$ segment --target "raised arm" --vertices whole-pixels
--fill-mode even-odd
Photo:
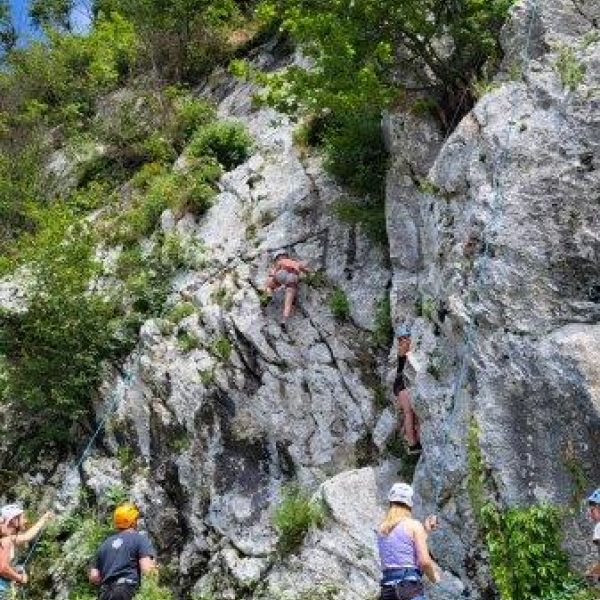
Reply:
[[[43,528],[48,522],[54,518],[54,514],[52,512],[48,511],[30,528],[26,532],[18,534],[14,537],[15,543],[19,545],[25,544],[31,541],[40,533]]]
[[[419,565],[421,569],[433,583],[437,583],[439,579],[435,564],[430,555],[427,545],[427,535],[423,526],[420,522],[415,521],[414,526],[414,538]]]

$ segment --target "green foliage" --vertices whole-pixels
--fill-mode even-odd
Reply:
[[[174,323],[178,323],[185,318],[194,314],[195,314],[196,310],[195,306],[189,302],[183,302],[175,305],[168,313],[167,318]]]
[[[18,119],[34,104],[38,107],[38,116],[46,119],[51,123],[63,124],[65,117],[73,120],[90,114],[94,100],[119,84],[136,57],[137,39],[132,25],[116,13],[98,21],[88,35],[63,34],[50,30],[47,35],[47,41],[32,42],[26,49],[13,50],[6,58],[6,72],[0,82],[0,90],[12,114]]]
[[[323,135],[324,166],[338,181],[347,186],[356,194],[369,196],[376,199],[383,197],[385,177],[388,161],[381,131],[381,115],[369,109],[339,115],[329,120]]]
[[[239,165],[248,158],[252,145],[252,138],[243,124],[233,121],[221,121],[207,125],[197,130],[192,139],[188,148],[189,155],[193,157],[211,157],[217,160],[225,170],[229,170]]]
[[[16,29],[12,20],[10,4],[9,4],[8,0],[0,0],[0,53],[5,53],[10,51],[16,46],[18,38]]]
[[[231,355],[233,348],[231,341],[227,338],[222,336],[214,340],[211,344],[210,349],[211,353],[223,361],[228,361]]]
[[[382,197],[370,199],[362,202],[347,199],[338,201],[334,208],[336,216],[342,221],[351,225],[355,225],[360,224],[370,239],[374,242],[386,247],[388,242],[385,212],[385,205]]]
[[[482,510],[485,504],[485,466],[479,442],[479,429],[475,419],[472,419],[468,429],[467,442],[467,465],[468,469],[467,480],[467,488],[472,509],[478,522],[482,525]]]
[[[350,304],[346,293],[340,289],[335,289],[331,294],[329,300],[329,307],[335,318],[341,321],[345,321],[349,319],[351,312]]]
[[[397,429],[389,439],[386,445],[386,452],[390,455],[400,460],[400,465],[398,473],[402,480],[408,481],[412,481],[414,477],[414,473],[419,459],[418,455],[409,455],[406,441],[400,431]]]
[[[41,447],[50,442],[60,446],[69,445],[71,427],[87,415],[90,409],[90,396],[100,382],[102,361],[115,355],[120,349],[116,337],[116,307],[113,301],[89,290],[90,280],[99,272],[92,256],[93,238],[88,226],[73,224],[71,214],[52,211],[39,215],[44,222],[41,234],[24,242],[23,258],[32,277],[28,292],[28,311],[24,313],[5,313],[1,315],[0,352],[6,355],[9,364],[7,397],[15,401],[15,410],[23,415],[29,429],[34,426],[37,435],[27,443],[30,450],[35,446]]]
[[[393,341],[393,329],[391,315],[391,308],[390,297],[387,292],[382,299],[378,302],[375,317],[375,329],[373,335],[373,339],[375,344],[382,347],[389,347]]]
[[[564,593],[565,587],[576,583],[569,570],[567,554],[561,549],[562,535],[561,512],[552,506],[538,505],[526,508],[512,508],[502,512],[488,503],[482,510],[482,518],[486,524],[486,539],[494,580],[503,600],[511,600],[518,598],[525,600],[544,600],[549,596]]]
[[[320,527],[324,524],[325,516],[323,508],[318,502],[311,500],[310,496],[297,485],[290,485],[283,489],[282,499],[275,511],[273,517],[273,524],[279,535],[278,544],[279,551],[284,555],[292,553],[299,549],[302,544],[307,533],[314,527]]]
[[[202,76],[207,74],[228,52],[227,35],[228,25],[242,15],[238,3],[233,0],[172,0],[166,3],[153,0],[95,0],[95,12],[107,14],[117,11],[131,21],[140,32],[148,62],[154,69],[158,69],[163,78],[170,80],[196,81]]]
[[[405,93],[395,77],[399,70],[408,72],[448,114],[453,114],[457,103],[472,81],[481,76],[484,66],[499,62],[501,54],[499,34],[513,0],[466,0],[456,3],[434,0],[426,6],[417,0],[374,0],[327,2],[316,0],[264,0],[259,11],[267,19],[278,19],[283,30],[291,35],[311,61],[311,67],[307,69],[295,65],[277,73],[255,74],[249,66],[238,61],[232,65],[232,71],[242,77],[254,76],[268,88],[262,99],[283,111],[293,113],[300,111],[324,125],[322,134],[316,137],[306,130],[300,135],[303,140],[318,139],[323,144],[328,169],[355,192],[376,198],[381,195],[386,158],[380,131],[381,110],[400,100]],[[439,51],[441,40],[448,52]]]
[[[177,339],[178,345],[182,352],[185,353],[191,352],[191,351],[200,347],[200,342],[199,338],[195,335],[188,332],[183,331],[178,334]]]
[[[528,507],[514,507],[502,510],[486,499],[486,469],[479,443],[479,428],[473,419],[467,435],[467,488],[471,504],[480,528],[483,534],[490,558],[492,574],[502,600],[513,600],[517,598],[525,600],[586,600],[591,597],[586,590],[585,585],[570,572],[567,554],[562,549],[562,510],[546,505],[535,505]]]
[[[585,66],[581,64],[572,48],[567,46],[561,46],[555,62],[555,67],[561,79],[562,85],[572,91],[575,91],[583,81],[585,76]]]
[[[27,593],[32,597],[41,598],[45,597],[45,592],[53,587],[51,576],[59,579],[70,591],[70,600],[94,597],[95,589],[87,582],[87,574],[92,557],[104,539],[113,532],[108,522],[98,519],[98,515],[88,512],[74,514],[50,525],[38,545]]]
[[[55,27],[70,30],[71,26],[70,18],[73,7],[73,0],[31,0],[29,14],[33,24],[39,28]]]
[[[193,99],[184,95],[176,101],[176,121],[174,131],[174,135],[180,149],[190,140],[195,131],[215,120],[216,116],[216,111],[213,105],[204,100]]]
[[[160,585],[158,578],[154,576],[143,577],[142,583],[138,592],[135,596],[137,600],[175,600],[175,596],[169,589],[164,586]]]

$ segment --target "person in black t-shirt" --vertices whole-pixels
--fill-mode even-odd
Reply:
[[[397,404],[398,409],[403,413],[403,425],[404,435],[408,445],[410,454],[417,454],[421,452],[420,435],[420,428],[418,418],[413,408],[407,386],[407,382],[404,374],[404,370],[411,344],[411,330],[406,326],[402,325],[396,328],[396,336],[398,343],[398,363],[396,377],[394,382],[393,391]]]
[[[136,530],[139,516],[139,511],[133,504],[125,503],[116,508],[114,514],[114,522],[117,532],[110,536],[102,543],[95,556],[90,569],[89,578],[92,584],[100,586],[99,600],[131,600],[139,588],[142,576],[156,571],[155,552],[153,546],[146,536]]]

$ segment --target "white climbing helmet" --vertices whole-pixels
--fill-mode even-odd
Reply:
[[[6,505],[0,509],[0,520],[7,524],[14,519],[18,517],[24,513],[24,509],[18,504],[10,504]]]
[[[284,249],[281,249],[274,251],[272,256],[273,260],[277,260],[279,258],[283,256],[289,256],[289,252]]]
[[[408,484],[404,483],[395,483],[390,490],[388,496],[388,502],[400,503],[405,505],[411,508],[413,507],[413,498],[414,492],[412,486]]]
[[[401,324],[396,326],[395,330],[395,334],[396,338],[405,337],[411,337],[411,330],[409,326],[404,324]]]

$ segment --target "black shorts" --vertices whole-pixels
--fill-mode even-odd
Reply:
[[[137,586],[125,583],[109,585],[102,586],[98,598],[100,600],[131,600],[135,595],[137,591]]]
[[[405,381],[403,376],[396,378],[393,385],[393,392],[394,396],[398,396],[398,394],[402,391],[406,389]]]

